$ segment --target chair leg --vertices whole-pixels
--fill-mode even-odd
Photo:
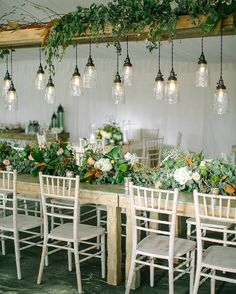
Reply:
[[[54,211],[54,207],[52,207],[51,210],[52,215],[51,218],[51,232],[54,228],[54,215],[53,217]]]
[[[44,267],[44,263],[47,253],[47,241],[49,241],[45,238],[44,240],[43,247],[42,251],[40,264],[38,276],[37,280],[37,284],[41,284],[42,280],[43,273]]]
[[[195,280],[193,290],[193,294],[197,294],[198,293],[198,289],[200,284],[200,280],[201,268],[201,263],[197,261],[197,265],[196,269]]]
[[[215,278],[211,278],[211,292],[209,293],[214,294],[215,294],[215,282],[216,282]],[[215,275],[215,271],[216,270],[212,271],[212,274]]]
[[[101,212],[100,208],[96,205],[96,209],[97,221],[97,227],[100,227],[101,225]],[[99,243],[100,245],[100,236],[98,236],[97,239],[97,249],[98,251],[100,247]]]
[[[154,287],[154,268],[153,263],[154,265],[154,260],[152,257],[150,260],[150,265],[151,263],[150,268],[150,287]]]
[[[132,253],[131,265],[130,263],[130,265],[129,274],[126,286],[125,294],[129,294],[130,292],[133,276],[135,268],[136,250],[133,255]]]
[[[78,293],[81,294],[82,292],[81,274],[80,270],[79,253],[78,248],[78,244],[75,244],[74,242],[74,253],[75,263],[76,273],[77,281],[78,289]]]
[[[1,243],[2,251],[2,255],[5,255],[6,254],[5,243],[4,233],[2,230],[2,234],[3,236],[1,238]]]
[[[105,265],[106,261],[105,254],[105,235],[104,233],[101,237],[101,265],[102,273],[102,277],[104,280],[106,276],[105,269]]]
[[[20,280],[22,278],[21,274],[20,259],[20,255],[19,238],[19,234],[18,232],[14,232],[14,240],[15,254],[16,264],[17,274],[17,278]]]
[[[72,254],[71,250],[69,250],[68,251],[68,271],[72,271]],[[71,242],[67,242],[68,245],[69,246],[67,247],[71,249],[72,245],[71,247]]]
[[[168,283],[169,281],[169,294],[174,294],[174,276],[173,265],[173,261],[171,265],[169,263],[169,270],[168,275],[169,279]]]
[[[193,250],[190,255],[191,260],[190,265],[191,269],[190,270],[190,277],[189,292],[191,294],[193,293],[194,278],[195,266],[195,250]]]

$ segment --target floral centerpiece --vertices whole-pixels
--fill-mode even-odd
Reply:
[[[102,127],[97,129],[96,131],[96,135],[97,139],[104,140],[106,145],[118,145],[122,144],[123,140],[123,135],[121,130],[120,127],[118,127],[116,123],[108,123],[110,124],[106,124]]]
[[[168,154],[162,162],[159,170],[155,174],[154,179],[156,187],[166,189],[172,189],[176,188],[182,191],[187,191],[191,192],[195,189],[197,189],[201,192],[206,193],[213,193],[212,188],[217,188],[217,193],[225,195],[236,195],[236,166],[230,162],[230,160],[224,156],[220,159],[211,160],[205,159],[202,153],[184,153],[177,149],[174,149]]]
[[[80,177],[82,181],[93,182],[100,184],[105,183],[109,183],[114,184],[123,183],[124,177],[129,176],[132,172],[133,167],[137,161],[137,157],[133,154],[129,153],[123,155],[121,150],[118,146],[114,147],[107,146],[103,151],[90,149],[86,150],[83,159],[82,163],[80,167]]]
[[[52,143],[47,144],[43,147],[36,146],[30,149],[28,159],[34,163],[34,167],[32,170],[32,175],[37,176],[40,171],[46,174],[62,176],[66,176],[65,175],[67,171],[78,172],[78,167],[76,163],[76,159],[74,153],[74,151],[68,143],[58,142]]]
[[[5,142],[0,142],[0,170],[6,170],[10,167],[12,167],[12,159],[13,159],[16,152],[17,151],[13,149],[9,143]]]

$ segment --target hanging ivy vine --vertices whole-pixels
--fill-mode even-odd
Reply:
[[[47,63],[50,71],[53,73],[54,69],[53,63],[54,59],[61,59],[66,48],[72,44],[75,37],[82,37],[90,34],[94,42],[104,37],[107,33],[108,25],[112,30],[112,43],[120,50],[120,40],[130,32],[142,34],[145,28],[149,26],[149,30],[147,38],[150,41],[148,46],[150,50],[155,47],[156,42],[164,34],[168,34],[170,38],[174,38],[176,25],[179,16],[184,15],[190,15],[194,24],[198,22],[198,15],[207,15],[206,21],[201,25],[201,29],[205,32],[210,32],[213,30],[220,30],[222,19],[236,12],[236,0],[197,0],[195,1],[187,0],[114,0],[106,5],[102,4],[93,4],[88,8],[77,7],[77,11],[69,13],[60,18],[49,22],[45,29],[44,36],[44,49]]]

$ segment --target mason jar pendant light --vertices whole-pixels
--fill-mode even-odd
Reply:
[[[77,47],[77,42],[75,47],[76,59],[76,64],[75,69],[70,82],[71,94],[71,95],[76,97],[77,96],[82,96],[83,92],[83,89],[81,76],[79,72],[78,65]]]
[[[8,70],[8,54],[6,54],[6,72],[4,78],[2,90],[2,93],[5,97],[7,94],[8,90],[10,87],[11,82],[11,78]]]
[[[229,112],[229,98],[226,89],[226,85],[225,87],[224,82],[222,76],[222,64],[223,46],[223,40],[222,29],[221,32],[221,40],[220,67],[220,76],[218,84],[217,82],[216,90],[214,96],[214,111],[218,114],[224,114],[228,112]]]
[[[171,63],[172,67],[169,78],[168,79],[165,90],[165,100],[167,104],[175,104],[179,102],[179,91],[176,74],[175,73],[173,67],[173,39],[171,42],[172,49],[171,52]]]
[[[54,104],[54,103],[56,99],[55,87],[51,77],[51,76],[50,74],[48,81],[47,86],[46,84],[45,95],[45,100],[47,104]]]
[[[117,49],[117,72],[114,81],[112,89],[112,98],[113,102],[117,105],[118,104],[124,104],[124,87],[122,82],[121,79],[119,72],[119,53]]]
[[[13,71],[12,56],[12,52],[13,50],[11,46],[11,81],[10,86],[7,92],[6,99],[6,106],[5,104],[6,109],[10,111],[17,110],[18,108],[18,99],[16,90],[14,86],[13,79]]]
[[[90,38],[89,49],[89,55],[87,63],[84,71],[83,80],[83,87],[86,88],[96,88],[97,78],[97,72],[93,62],[93,60],[91,56],[91,40]]]
[[[35,82],[35,86],[37,90],[43,90],[45,86],[45,74],[42,66],[41,59],[41,48],[39,48],[39,66],[36,76]]]
[[[209,81],[209,73],[206,59],[205,58],[203,51],[203,38],[202,36],[201,43],[201,50],[202,50],[201,54],[199,58],[196,74],[196,78],[195,83],[196,87],[208,87]]]
[[[127,43],[126,41],[127,47],[127,55],[125,61],[124,59],[123,72],[123,78],[124,86],[132,86],[133,82],[133,69],[130,59],[129,55],[128,40],[128,35],[127,38]]]
[[[155,79],[154,86],[154,96],[156,100],[162,100],[164,99],[165,91],[165,84],[164,80],[163,75],[160,68],[160,48],[161,44],[159,40],[159,44],[158,65],[158,70],[157,75]]]

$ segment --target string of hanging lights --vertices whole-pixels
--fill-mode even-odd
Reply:
[[[209,81],[209,73],[207,63],[203,50],[203,36],[201,39],[201,54],[199,58],[196,74],[196,79],[195,83],[196,87],[204,87],[202,88],[208,87]]]
[[[37,90],[43,90],[45,86],[45,74],[42,66],[41,55],[41,48],[39,48],[39,65],[36,76],[35,82],[35,86]]]
[[[48,104],[54,104],[56,99],[56,93],[54,83],[53,83],[51,75],[50,74],[48,81],[47,86],[46,84],[45,95],[45,102]]]
[[[90,38],[89,49],[89,55],[87,63],[84,71],[83,80],[83,87],[86,88],[96,88],[97,78],[97,72],[94,64],[93,61],[91,54],[91,40]]]
[[[124,61],[123,70],[123,78],[124,86],[132,86],[133,84],[133,69],[132,64],[130,60],[129,53],[129,48],[128,37],[127,35],[126,45],[126,49],[127,55]]]
[[[115,104],[124,104],[125,95],[124,86],[121,79],[119,72],[119,52],[117,49],[117,60],[116,69],[117,69],[115,77],[113,84],[112,91],[112,99]]]
[[[216,90],[214,94],[214,111],[218,114],[224,114],[228,112],[229,112],[229,99],[225,84],[222,76],[223,72],[222,66],[223,62],[223,33],[221,29],[220,45],[221,43],[220,50],[220,77],[216,87]]]
[[[78,51],[77,44],[76,42],[75,49],[75,61],[76,63],[73,75],[72,76],[70,83],[71,95],[75,97],[78,96],[82,96],[83,94],[83,88],[81,76],[78,67]]]
[[[175,72],[174,73],[173,60],[173,53],[174,49],[173,40],[172,38],[171,45],[171,68],[170,75],[168,78],[165,90],[165,102],[168,104],[175,104],[179,102],[179,89],[177,80],[177,76]]]
[[[6,97],[6,102],[5,106],[7,110],[11,111],[19,109],[18,108],[18,99],[16,90],[14,85],[13,78],[13,64],[12,59],[13,51],[12,46],[10,52],[11,70],[11,81],[10,86],[7,92]]]
[[[161,44],[159,40],[158,51],[158,70],[157,75],[155,79],[154,86],[154,96],[156,100],[163,100],[165,96],[165,84],[164,80],[163,75],[160,68],[160,50]]]
[[[6,72],[4,78],[2,90],[2,94],[5,96],[6,96],[9,88],[10,88],[11,80],[11,79],[8,68],[8,54],[6,54]]]

